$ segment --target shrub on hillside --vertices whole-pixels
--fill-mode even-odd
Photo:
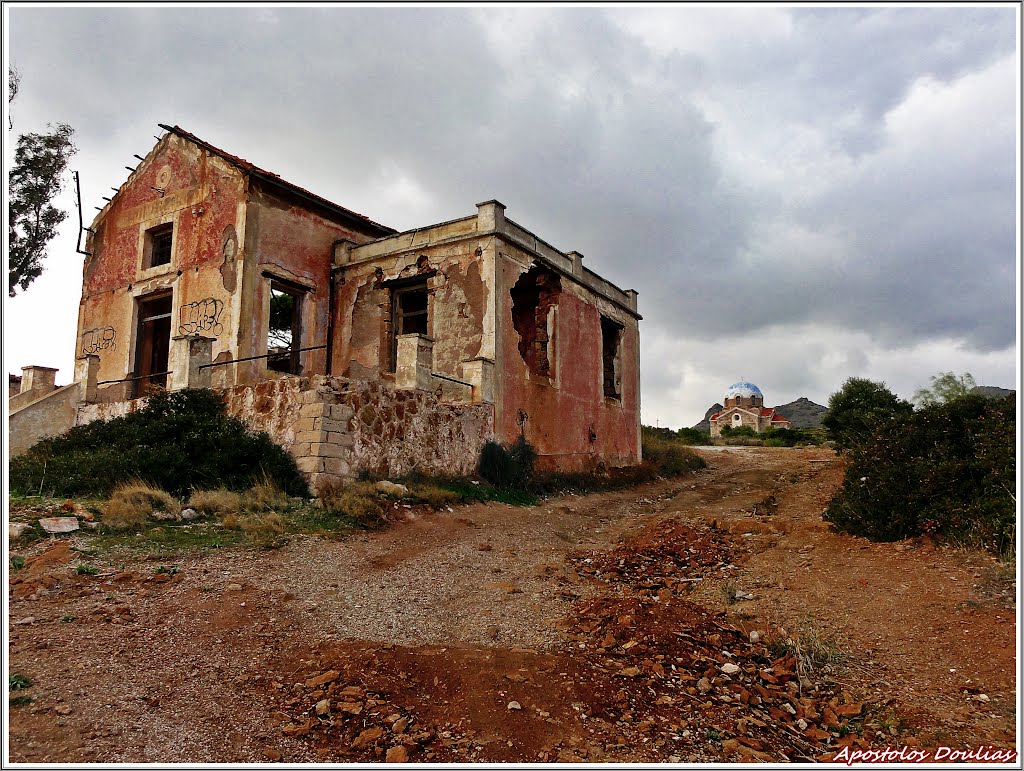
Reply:
[[[308,489],[292,458],[265,433],[251,431],[243,421],[227,415],[224,402],[216,393],[202,388],[154,394],[143,408],[128,415],[75,427],[65,434],[42,441],[10,462],[10,485],[13,492],[25,493],[41,492],[55,496],[107,496],[120,484],[137,478],[182,497],[194,489],[223,487],[240,491],[269,478],[291,495],[308,495]]]
[[[511,445],[505,446],[493,441],[487,442],[481,449],[479,471],[481,477],[497,488],[526,489],[534,476],[534,465],[537,455],[535,449],[521,436]]]
[[[926,534],[977,544],[999,555],[1008,552],[1015,544],[1015,406],[1012,398],[995,401],[971,395],[899,416],[880,426],[851,450],[851,460],[842,486],[823,516],[839,530],[881,541],[891,541]]]
[[[710,438],[709,433],[694,428],[682,427],[675,432],[675,439],[683,444],[692,445],[704,445],[708,444]]]
[[[641,435],[643,464],[652,466],[657,476],[667,477],[674,476],[705,468],[707,464],[704,459],[688,448],[680,440],[673,438],[665,438],[657,432],[644,428]]]
[[[882,426],[892,419],[909,416],[913,411],[913,406],[905,400],[899,398],[882,383],[862,378],[852,377],[847,379],[841,389],[830,396],[828,410],[822,417],[821,426],[825,428],[830,438],[840,450],[850,449],[869,439],[876,429],[885,430]]]
[[[758,436],[756,431],[751,426],[745,425],[735,427],[731,426],[724,426],[721,431],[721,436],[724,438],[740,438],[745,437],[750,438],[754,438]]]

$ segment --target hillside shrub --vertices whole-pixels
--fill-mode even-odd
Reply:
[[[684,442],[674,438],[666,439],[654,433],[642,431],[642,452],[643,464],[652,468],[656,476],[667,477],[675,476],[705,468],[707,464],[702,457],[686,447]]]
[[[265,433],[251,431],[242,420],[227,415],[224,401],[210,389],[187,389],[156,394],[138,411],[119,417],[75,427],[61,436],[45,439],[10,462],[10,488],[17,493],[42,493],[58,497],[107,496],[120,484],[137,478],[183,498],[194,489],[223,487],[230,490],[244,490],[269,478],[291,495],[308,495],[307,486],[292,458]]]
[[[906,417],[912,414],[913,406],[907,401],[899,398],[882,383],[863,378],[850,377],[839,390],[830,396],[827,412],[822,417],[821,426],[825,428],[831,441],[841,450],[847,450],[869,440],[875,430],[886,431],[885,423],[899,417]]]
[[[753,438],[758,436],[756,431],[750,426],[746,425],[736,426],[737,427],[729,426],[722,427],[721,436],[724,438],[737,438],[746,437]]]
[[[535,449],[523,437],[519,437],[513,444],[505,446],[491,440],[482,447],[479,462],[479,473],[482,478],[499,489],[527,489],[534,475],[534,465],[537,455]]]
[[[1015,542],[1015,406],[1012,398],[992,401],[973,394],[890,419],[852,449],[843,485],[828,507],[823,518],[840,530],[883,542],[925,535],[981,546],[994,553],[1004,555],[1012,550]]]
[[[765,440],[765,446],[782,447],[793,447],[799,444],[809,444],[814,442],[814,438],[807,432],[798,429],[769,427],[761,433],[761,437]]]

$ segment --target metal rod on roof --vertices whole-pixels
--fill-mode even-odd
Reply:
[[[133,154],[133,156],[141,161],[144,161],[145,159],[145,158],[137,154]]]
[[[76,186],[77,208],[78,209],[79,223],[80,228],[76,245],[76,252],[88,256],[92,256],[91,253],[81,250],[81,235],[84,225],[82,215],[79,175],[80,174],[76,170],[74,174]],[[91,228],[89,232],[93,232]]]
[[[108,197],[102,196],[100,197],[109,202],[112,200],[112,199]]]
[[[115,193],[118,192],[119,192],[119,188],[111,187],[111,191],[112,189]]]
[[[125,166],[126,169],[133,173],[134,173],[136,169],[131,167]]]

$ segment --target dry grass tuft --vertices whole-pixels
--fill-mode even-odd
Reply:
[[[248,511],[258,512],[269,511],[278,511],[286,509],[290,503],[287,494],[283,491],[272,481],[268,479],[244,492],[241,497],[242,508]]]
[[[415,484],[410,487],[410,493],[415,499],[428,505],[434,509],[440,509],[460,503],[462,500],[462,496],[455,492],[433,484],[424,483],[422,484]]]
[[[140,528],[150,519],[176,519],[180,516],[181,508],[180,502],[165,491],[140,481],[121,484],[114,491],[109,501],[105,504],[102,516],[102,524],[111,529],[127,529]]]
[[[286,532],[286,522],[280,514],[274,512],[265,514],[249,516],[240,520],[239,525],[242,531],[255,542],[264,545],[268,545],[273,543]]]
[[[372,529],[381,527],[387,523],[383,508],[378,504],[378,495],[372,483],[362,482],[355,482],[347,485],[339,481],[331,480],[321,480],[317,485],[316,493],[324,509],[328,512],[348,517],[361,526]]]
[[[205,515],[213,515],[220,516],[240,511],[242,507],[242,498],[238,493],[222,488],[212,490],[198,490],[193,492],[188,502],[188,506]]]

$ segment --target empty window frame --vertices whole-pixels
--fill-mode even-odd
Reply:
[[[601,315],[602,363],[602,379],[604,396],[608,398],[621,399],[621,342],[623,325]]]
[[[429,297],[426,279],[412,283],[393,287],[391,291],[391,307],[392,331],[390,345],[390,370],[394,371],[397,364],[397,340],[400,335],[415,334],[428,335],[428,325]]]
[[[148,230],[145,237],[143,267],[147,269],[170,264],[172,258],[173,244],[173,223],[168,223]]]
[[[139,379],[134,381],[134,396],[144,396],[154,391],[166,388],[171,330],[172,297],[169,293],[163,296],[138,298],[138,321],[136,337],[136,359],[135,374]]]
[[[295,375],[301,374],[300,353],[302,333],[301,326],[301,316],[303,291],[282,281],[271,279],[269,289],[270,293],[269,314],[267,329],[267,366],[269,370]]]

